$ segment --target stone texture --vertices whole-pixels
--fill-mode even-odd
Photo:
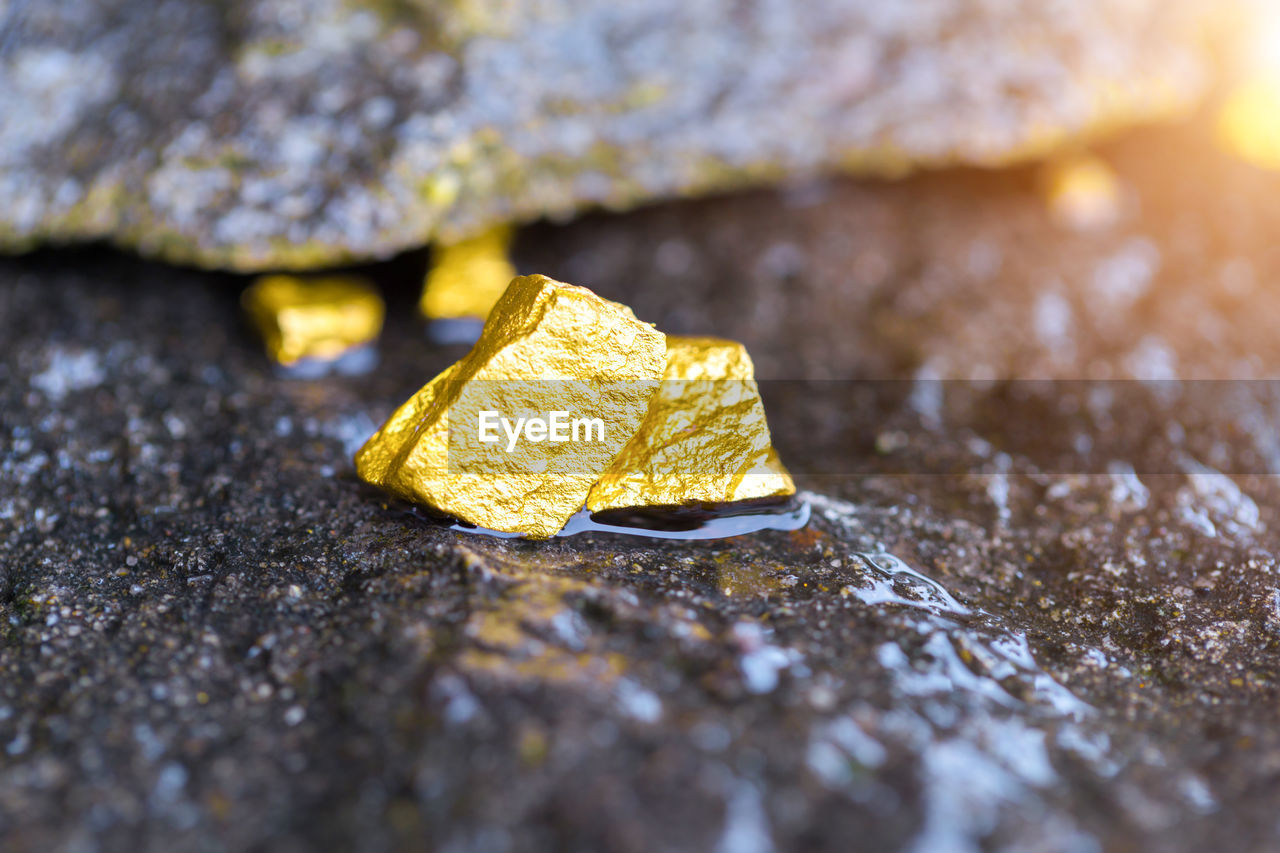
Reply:
[[[1239,0],[1080,0],[1074,2],[942,0],[904,5],[876,0],[742,3],[737,0],[576,0],[356,2],[341,0],[206,2],[199,0],[68,0],[57,3],[10,2],[0,6],[0,244],[18,250],[46,241],[107,239],[168,260],[239,269],[330,266],[347,260],[382,257],[436,238],[452,241],[490,224],[567,214],[585,206],[619,207],[834,169],[894,175],[914,165],[1000,163],[1041,153],[1063,140],[1180,112],[1196,101],[1207,83],[1205,38]]]
[[[892,184],[843,182],[671,205],[532,230],[517,241],[517,265],[592,284],[673,333],[730,335],[750,348],[780,451],[817,511],[808,530],[705,543],[656,543],[600,535],[533,544],[474,538],[429,526],[355,479],[349,456],[398,403],[463,353],[428,346],[413,315],[425,257],[373,269],[390,300],[382,370],[369,378],[281,381],[239,323],[238,278],[156,266],[96,250],[0,261],[0,827],[7,849],[543,849],[848,849],[850,837],[873,849],[1275,849],[1280,521],[1274,383],[1221,383],[1214,406],[1187,397],[1197,385],[1008,385],[988,378],[1275,377],[1280,179],[1223,159],[1197,129],[1141,134],[1100,152],[1132,203],[1112,229],[1084,234],[1054,226],[1031,172],[935,174]]]

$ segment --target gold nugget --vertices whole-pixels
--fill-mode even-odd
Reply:
[[[772,448],[770,433],[750,357],[742,344],[712,337],[667,337],[667,362],[662,385],[651,401],[647,415],[639,430],[592,488],[586,505],[593,512],[612,509],[730,503],[747,500],[794,495],[795,485]]]
[[[554,535],[585,502],[591,487],[640,427],[666,367],[665,335],[635,317],[628,307],[597,297],[591,291],[535,275],[515,278],[492,310],[479,340],[468,355],[434,379],[403,405],[355,456],[358,475],[396,495],[485,528],[543,538]],[[557,415],[563,415],[566,436],[570,421],[599,421],[600,430],[586,429],[587,440],[559,441],[548,439],[548,420],[554,425]],[[513,437],[509,424],[526,425]]]
[[[376,289],[362,279],[343,276],[304,278],[286,275],[269,275],[258,278],[242,295],[242,305],[264,339],[269,356],[281,365],[290,366],[304,360],[332,361],[357,348],[373,344],[380,333],[384,318],[384,303]]]
[[[500,226],[453,244],[439,246],[435,249],[432,264],[425,281],[419,304],[420,313],[429,320],[443,320],[473,318],[483,320],[501,296],[516,273],[508,255],[512,234],[511,228]]]
[[[1050,162],[1044,169],[1042,175],[1046,203],[1051,216],[1058,224],[1080,231],[1098,230],[1112,226],[1119,220],[1121,211],[1121,193],[1118,180],[1106,162],[1095,156],[1077,155]]]

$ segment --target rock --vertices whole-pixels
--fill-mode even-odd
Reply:
[[[1067,138],[1182,112],[1206,89],[1205,19],[1226,20],[1232,2],[1093,0],[1065,3],[944,0],[901,8],[874,0],[787,3],[714,0],[619,3],[597,0],[370,3],[310,0],[283,7],[269,0],[222,4],[185,0],[75,0],[58,4],[10,3],[0,8],[0,246],[19,251],[42,242],[104,239],[173,261],[243,270],[326,267],[354,259],[379,258],[439,238],[449,243],[495,223],[564,216],[586,206],[615,207],[834,170],[895,175],[917,165],[1003,163],[1040,154]]]
[[[588,290],[534,275],[514,279],[491,313],[478,343],[464,358],[432,380],[390,417],[356,456],[357,471],[363,479],[398,496],[483,528],[544,538],[554,535],[585,503],[590,489],[639,427],[658,388],[666,360],[664,335],[640,321],[623,305],[600,299]],[[546,422],[553,412],[565,412],[567,421],[597,421],[601,428],[572,441],[554,441]],[[543,423],[541,437],[507,435],[531,418]],[[486,438],[486,415],[494,419]]]
[[[754,377],[754,367],[744,345],[720,339],[667,336],[666,365],[662,383],[650,401],[648,412],[634,437],[592,487],[585,505],[593,512],[618,509],[729,503],[794,495],[796,487],[772,447],[765,410]]]
[[[611,535],[505,542],[431,527],[358,481],[349,458],[396,406],[462,353],[428,345],[412,312],[422,271],[391,263],[369,271],[390,298],[381,369],[367,377],[282,381],[240,327],[239,278],[157,265],[98,249],[0,259],[0,821],[6,850],[99,849],[733,849],[751,839],[779,850],[916,849],[1274,849],[1280,667],[1280,480],[1277,474],[1280,338],[1276,334],[1280,178],[1225,158],[1200,127],[1144,131],[1097,152],[1135,201],[1112,227],[1083,234],[1052,221],[1030,171],[930,173],[895,182],[840,182],[693,201],[527,229],[516,243],[517,266],[592,284],[675,334],[724,333],[749,347],[776,445],[815,512],[808,529],[714,542],[660,542]],[[1184,381],[1134,383],[1172,372]]]

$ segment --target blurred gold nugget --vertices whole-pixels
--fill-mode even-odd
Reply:
[[[510,227],[500,226],[453,244],[439,246],[435,249],[432,264],[425,281],[419,304],[420,313],[428,320],[485,319],[517,273],[508,256],[512,235]]]
[[[794,495],[795,485],[774,451],[752,361],[743,344],[717,338],[668,336],[665,378],[650,402],[648,413],[637,433],[592,488],[586,506],[593,512],[613,509],[726,503]]]
[[[346,276],[311,278],[286,275],[269,275],[258,278],[242,295],[242,305],[262,335],[270,357],[281,365],[290,366],[304,360],[333,361],[354,349],[372,344],[380,334],[385,314],[384,302],[375,288],[362,279]]]
[[[492,311],[478,342],[468,355],[434,379],[397,410],[355,456],[359,477],[396,495],[482,527],[539,538],[551,537],[582,507],[593,484],[642,423],[665,368],[664,335],[636,318],[628,307],[601,298],[588,290],[535,275],[515,278]],[[486,442],[478,428],[482,413],[498,413],[509,419],[528,419],[559,410],[602,421],[599,440],[578,442],[544,440],[528,440],[513,448],[504,439]]]
[[[479,341],[468,355],[435,378],[396,411],[355,456],[360,477],[400,497],[488,529],[541,538],[553,536],[584,505],[591,510],[721,504],[795,494],[795,486],[773,450],[752,363],[742,344],[713,338],[668,337],[636,319],[628,307],[600,298],[588,290],[537,276],[515,278],[490,315]],[[511,425],[549,413],[602,421],[599,441],[586,441],[550,440],[545,421],[535,439],[509,431]],[[506,421],[498,441],[486,440],[482,424],[500,414]]]
[[[1046,202],[1051,216],[1058,224],[1081,231],[1105,228],[1115,224],[1120,219],[1121,201],[1119,182],[1109,165],[1098,157],[1090,155],[1076,155],[1049,162],[1043,172]]]

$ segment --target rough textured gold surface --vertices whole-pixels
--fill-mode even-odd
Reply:
[[[667,362],[662,385],[651,401],[648,414],[638,432],[591,490],[587,504],[593,512],[607,509],[731,502],[795,494],[795,485],[772,448],[765,412],[754,376],[754,366],[743,344],[714,338],[667,337]]]
[[[242,295],[242,304],[264,339],[269,355],[280,364],[291,365],[303,359],[332,360],[355,347],[374,342],[381,331],[385,310],[383,301],[377,290],[361,279],[350,277],[303,278],[285,275],[260,276]]]
[[[485,318],[501,296],[516,273],[508,255],[513,230],[504,226],[490,229],[469,239],[436,248],[419,303],[420,314],[429,319]]]
[[[629,308],[603,299],[585,289],[533,275],[514,279],[490,315],[479,341],[468,355],[434,379],[403,405],[355,456],[360,477],[410,501],[424,504],[481,527],[539,538],[553,536],[584,503],[593,484],[643,422],[666,365],[665,336],[635,318]],[[606,427],[601,441],[553,443],[525,441],[508,453],[505,441],[481,443],[477,427],[481,411],[496,411],[511,419],[559,410],[577,417],[599,417]]]

